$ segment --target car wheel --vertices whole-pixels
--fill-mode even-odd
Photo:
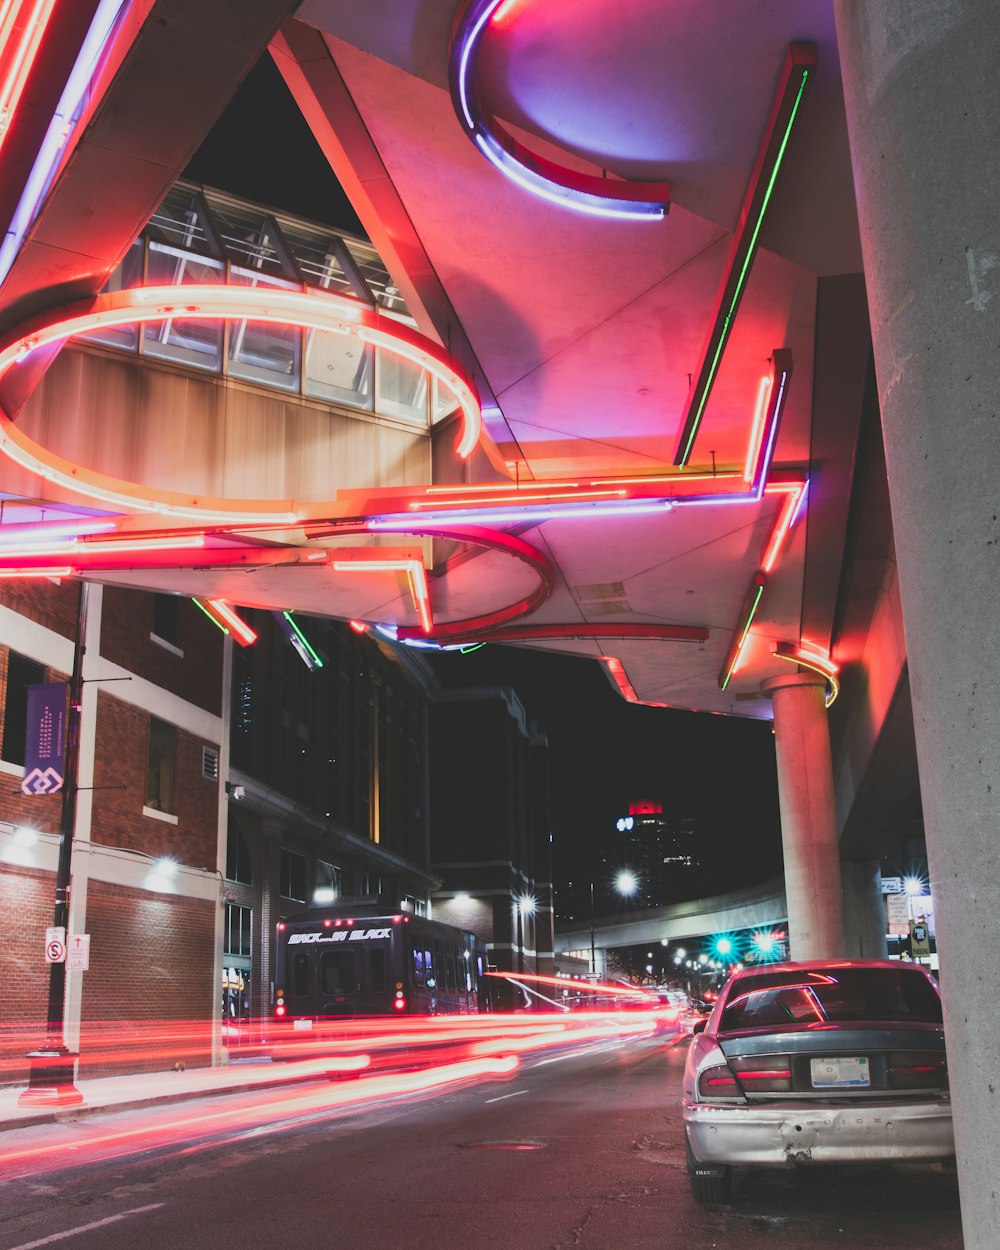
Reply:
[[[700,1204],[708,1205],[725,1204],[731,1202],[732,1192],[732,1168],[726,1165],[715,1165],[700,1163],[693,1154],[687,1134],[685,1134],[686,1163],[693,1198]]]

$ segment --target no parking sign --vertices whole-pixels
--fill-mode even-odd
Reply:
[[[45,940],[45,960],[49,963],[63,963],[66,959],[66,937],[65,928],[53,926],[46,929]]]

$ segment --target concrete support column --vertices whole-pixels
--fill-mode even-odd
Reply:
[[[844,931],[839,846],[835,814],[831,752],[825,704],[826,681],[815,673],[792,673],[765,681],[760,689],[773,702],[777,768],[791,959],[797,960],[836,957],[844,955]]]
[[[1000,924],[1000,668],[995,657],[1000,627],[1000,148],[1000,10],[994,1],[836,0],[835,10],[884,434],[929,863],[939,947],[965,1247],[969,1250],[993,1250],[1000,1242],[1000,970],[995,954]]]
[[[845,859],[841,864],[842,872],[844,907],[845,951],[849,958],[886,958],[887,952],[885,911],[881,891],[880,859]]]

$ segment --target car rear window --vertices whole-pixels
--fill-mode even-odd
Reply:
[[[940,1024],[942,1017],[940,998],[933,984],[921,973],[903,969],[833,967],[825,970],[790,970],[743,977],[733,986],[721,1018],[720,1031],[751,1028],[846,1022],[868,1022],[897,1021]]]

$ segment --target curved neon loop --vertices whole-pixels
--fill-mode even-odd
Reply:
[[[368,344],[379,346],[425,369],[453,393],[462,412],[463,426],[456,453],[466,458],[478,443],[481,427],[480,405],[471,380],[442,348],[418,333],[372,310],[342,298],[260,288],[209,285],[152,287],[112,293],[46,314],[17,329],[0,344],[0,378],[35,350],[97,329],[147,323],[177,317],[194,320],[249,320],[351,335]],[[19,430],[5,413],[0,412],[0,449],[21,466],[66,489],[106,503],[173,516],[252,522],[295,522],[300,510],[290,501],[202,498],[147,487],[82,468],[46,450]]]
[[[449,61],[450,90],[457,118],[471,141],[500,172],[529,192],[549,201],[597,217],[634,220],[661,220],[671,204],[669,183],[609,180],[595,175],[583,174],[542,158],[519,143],[499,121],[481,107],[475,85],[477,52],[485,30],[492,20],[499,23],[509,12],[512,0],[471,0],[457,21],[452,40]]]
[[[839,675],[839,666],[831,660],[827,653],[823,653],[805,644],[795,644],[780,642],[772,653],[775,658],[783,659],[814,671],[825,678],[828,686],[824,705],[829,708],[836,699],[840,690]]]

